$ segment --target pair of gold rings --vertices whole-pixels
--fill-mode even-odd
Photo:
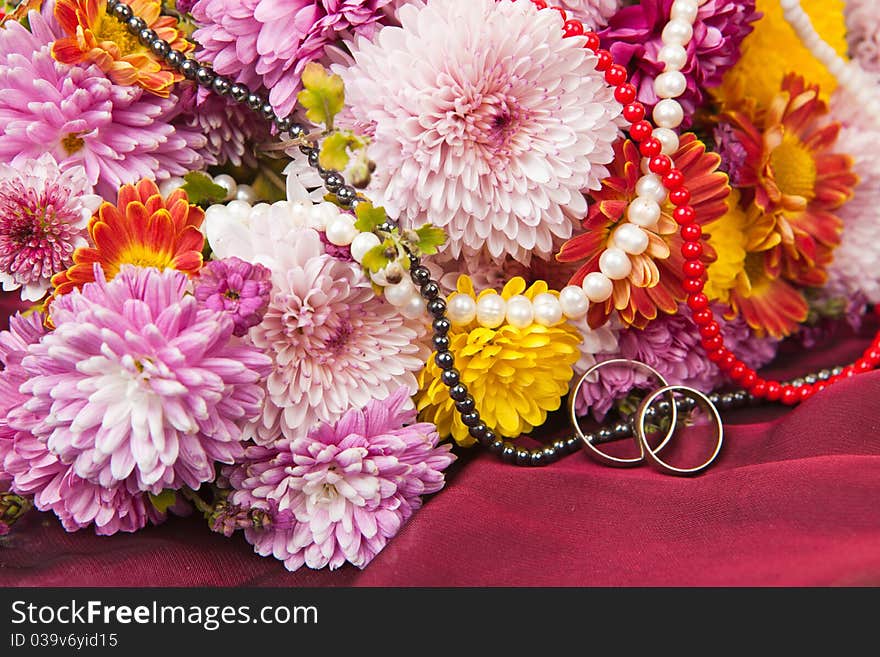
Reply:
[[[723,426],[718,410],[705,394],[693,388],[682,385],[670,385],[666,379],[653,368],[642,362],[630,359],[618,358],[596,363],[583,374],[570,396],[569,410],[573,427],[592,457],[604,464],[616,467],[634,467],[648,461],[663,473],[679,476],[688,476],[697,474],[707,469],[715,460],[719,454],[723,443]],[[575,407],[575,401],[582,387],[591,376],[608,366],[627,366],[647,373],[661,385],[643,398],[634,415],[633,432],[639,451],[638,457],[617,457],[602,451],[586,437],[580,426]],[[706,410],[715,427],[714,449],[706,461],[694,467],[686,468],[677,467],[663,460],[659,455],[675,436],[678,426],[679,415],[675,394],[683,395],[692,399]],[[668,398],[670,411],[669,426],[663,439],[658,445],[653,446],[649,443],[646,422],[651,407],[661,397]]]

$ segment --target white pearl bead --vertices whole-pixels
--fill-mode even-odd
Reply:
[[[528,298],[522,295],[516,295],[507,300],[506,315],[507,323],[517,328],[525,328],[531,325],[534,320],[534,315],[532,303]]]
[[[653,173],[650,169],[650,164],[651,158],[647,157],[642,157],[640,163],[640,169],[643,175],[650,175]]]
[[[504,323],[506,315],[506,303],[504,299],[496,293],[484,294],[477,302],[476,307],[476,314],[477,320],[481,326],[488,328],[496,328]]]
[[[248,202],[237,200],[233,200],[225,205],[228,215],[240,221],[246,221],[251,217],[252,207]]]
[[[654,81],[654,90],[658,97],[663,98],[676,98],[682,95],[686,89],[687,83],[685,76],[679,71],[669,71],[659,74]]]
[[[385,299],[391,304],[398,307],[404,306],[414,294],[417,294],[413,285],[409,280],[405,280],[398,284],[385,287],[384,292]]]
[[[667,98],[659,101],[655,106],[653,112],[653,118],[657,127],[675,129],[682,123],[684,116],[684,112],[679,102],[671,98]]]
[[[333,244],[337,246],[346,246],[350,245],[359,232],[355,227],[353,218],[350,215],[342,214],[331,221],[326,228],[326,238]]]
[[[213,177],[213,183],[228,191],[224,200],[231,200],[236,198],[238,187],[237,182],[229,175],[225,174],[221,174]],[[239,199],[243,201],[248,199]]]
[[[245,201],[252,204],[258,202],[257,194],[255,190],[252,186],[245,184],[239,185],[235,197],[235,199]]]
[[[578,286],[570,285],[565,287],[560,291],[559,300],[560,305],[565,316],[572,319],[577,319],[586,315],[589,308],[589,300],[582,287]]]
[[[426,303],[422,297],[416,292],[408,298],[406,302],[400,307],[400,311],[403,316],[409,319],[416,319],[425,316],[427,312],[426,307]]]
[[[660,177],[652,173],[643,176],[639,179],[636,185],[636,192],[637,196],[660,203],[666,200],[667,196],[667,192]]]
[[[611,280],[620,280],[626,278],[631,272],[632,266],[628,255],[623,250],[613,247],[605,250],[601,255],[599,261],[599,268],[601,272]]]
[[[609,278],[600,272],[590,272],[585,278],[582,284],[582,287],[589,300],[594,303],[603,302],[610,298],[613,292],[613,283]]]
[[[308,215],[308,225],[316,228],[325,230],[327,226],[342,214],[338,206],[332,203],[325,202],[313,206],[302,203],[296,204],[302,206],[306,211]]]
[[[639,226],[651,228],[655,226],[661,215],[661,209],[658,203],[650,199],[642,197],[638,197],[630,203],[627,209],[627,217],[630,222]]]
[[[630,223],[623,223],[615,230],[613,238],[614,245],[629,254],[636,255],[643,253],[648,248],[649,242],[648,234],[637,225]]]
[[[668,128],[656,128],[651,134],[661,142],[661,153],[668,155],[672,155],[679,149],[680,143],[678,135],[672,130]]]
[[[563,311],[559,300],[556,296],[549,293],[542,293],[535,296],[532,302],[535,322],[544,326],[554,326],[563,320]]]
[[[185,184],[185,180],[180,177],[174,176],[163,181],[159,185],[160,194],[164,197],[168,196],[179,188]]]
[[[693,28],[690,22],[679,19],[675,19],[668,22],[662,31],[661,38],[665,45],[679,45],[684,46],[690,41],[693,35]]]
[[[679,71],[687,64],[687,51],[683,46],[677,45],[665,45],[658,51],[657,60],[665,63],[665,71]]]
[[[675,0],[671,8],[670,18],[674,20],[681,20],[693,24],[697,17],[698,11],[698,4],[693,0]]]
[[[380,240],[375,234],[365,232],[357,235],[352,241],[350,247],[352,257],[357,263],[362,263],[363,259],[368,252],[381,244]]]
[[[447,315],[451,323],[458,325],[465,325],[470,323],[475,319],[477,307],[476,301],[468,295],[459,293],[451,297],[447,303]]]

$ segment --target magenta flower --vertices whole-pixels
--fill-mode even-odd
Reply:
[[[70,66],[54,61],[49,47],[56,37],[50,24],[38,12],[29,12],[30,33],[20,23],[8,22],[0,32],[0,138],[0,162],[9,162],[17,156],[36,158],[47,152],[52,154],[63,170],[78,164],[84,168],[90,184],[107,199],[114,199],[119,186],[145,178],[161,180],[204,167],[204,160],[197,152],[205,146],[205,135],[183,125],[171,125],[182,110],[175,95],[163,99],[138,88],[113,84],[96,65]]]
[[[31,347],[22,362],[27,378],[20,391],[32,397],[23,407],[36,418],[28,430],[79,477],[108,488],[123,482],[128,492],[147,491],[156,494],[167,488],[196,487],[215,478],[214,462],[231,463],[243,455],[241,426],[259,415],[264,395],[258,382],[269,373],[270,360],[258,350],[232,338],[233,322],[229,316],[199,307],[197,300],[187,293],[187,275],[173,270],[162,271],[125,266],[109,283],[96,264],[96,282],[56,299],[50,309],[56,329]]]
[[[192,36],[201,46],[200,57],[211,61],[215,70],[255,89],[262,87],[269,90],[269,100],[279,115],[286,116],[292,112],[300,86],[301,74],[306,64],[323,56],[325,46],[341,38],[357,34],[371,35],[377,21],[385,17],[384,8],[393,0],[222,0],[198,0],[190,11],[200,27]]]
[[[678,100],[684,109],[685,118],[683,130],[690,126],[695,109],[702,103],[705,90],[719,85],[725,72],[740,58],[740,43],[753,29],[752,23],[761,16],[755,9],[755,0],[706,0],[700,7],[693,29],[693,36],[687,47],[688,61],[681,71],[687,79],[687,90]],[[661,33],[668,21],[673,0],[643,0],[636,4],[622,8],[610,20],[607,27],[599,32],[602,46],[610,50],[616,62],[627,66],[633,84],[638,88],[638,99],[651,109],[658,100],[653,88],[653,79],[663,71],[664,64],[656,59],[662,44]]]
[[[202,305],[216,312],[224,313],[233,319],[234,327],[233,334],[240,337],[246,334],[249,328],[260,323],[267,310],[272,287],[270,270],[259,264],[251,264],[233,256],[228,258],[208,262],[201,270],[195,284],[194,294]]]
[[[405,410],[409,401],[407,389],[402,388],[383,401],[372,401],[364,409],[352,409],[334,424],[321,424],[306,437],[268,447],[249,448],[246,463],[226,469],[233,490],[229,500],[240,508],[266,511],[264,526],[247,528],[244,534],[259,555],[277,557],[290,571],[303,567],[336,569],[347,561],[363,569],[422,504],[421,496],[439,491],[445,483],[443,472],[455,458],[448,444],[437,447],[438,435],[433,424],[415,423],[415,410]]]
[[[0,285],[5,292],[21,288],[21,299],[35,301],[42,298],[48,289],[53,275],[66,269],[73,264],[72,256],[75,248],[88,246],[87,225],[93,213],[101,203],[101,197],[94,195],[82,167],[74,166],[63,172],[51,155],[45,154],[36,160],[22,157],[15,160],[12,165],[0,164]]]

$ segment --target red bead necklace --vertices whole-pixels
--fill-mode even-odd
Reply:
[[[706,269],[700,258],[703,252],[701,227],[696,222],[696,212],[690,204],[691,195],[683,173],[675,167],[671,157],[661,153],[662,146],[659,140],[652,136],[654,128],[646,118],[646,110],[643,104],[636,101],[637,93],[635,86],[628,82],[626,68],[614,62],[610,52],[600,48],[599,35],[586,30],[580,21],[568,18],[566,11],[560,7],[549,7],[544,0],[530,0],[539,10],[550,9],[560,13],[564,22],[563,31],[565,37],[586,37],[585,47],[597,55],[596,69],[604,74],[606,82],[614,87],[614,98],[623,105],[623,116],[630,125],[629,132],[643,157],[649,158],[649,170],[660,177],[669,194],[670,201],[675,207],[673,217],[679,226],[683,243],[680,251],[684,259],[682,267],[684,289],[688,294],[686,302],[701,336],[701,344],[709,360],[716,364],[731,380],[758,398],[795,405],[841,380],[875,369],[880,363],[880,331],[859,359],[828,380],[796,387],[760,377],[756,371],[745,364],[730,350],[724,346],[724,340],[706,295],[702,291],[706,281]],[[873,310],[880,316],[880,303]]]

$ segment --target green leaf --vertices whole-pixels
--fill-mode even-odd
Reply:
[[[166,513],[169,508],[176,502],[176,491],[169,489],[164,489],[159,495],[149,494],[150,503],[161,513]]]
[[[334,117],[342,110],[344,103],[344,85],[340,76],[330,73],[321,65],[315,62],[311,62],[305,66],[302,76],[303,90],[298,93],[297,100],[306,110],[306,116],[312,123],[325,125],[327,130],[332,130]]]
[[[201,205],[208,205],[225,201],[227,194],[227,189],[215,184],[210,176],[202,172],[189,172],[184,177],[185,183],[182,187],[187,194],[190,203]]]
[[[422,255],[433,255],[437,253],[440,246],[446,243],[447,237],[446,233],[441,229],[430,224],[426,224],[415,230],[418,237],[417,247]]]
[[[366,142],[351,131],[337,131],[327,137],[323,142],[319,157],[319,163],[322,168],[343,171],[349,164],[352,152],[365,148]]]
[[[387,220],[387,213],[383,207],[374,207],[371,202],[363,201],[356,206],[355,213],[357,218],[354,226],[361,232],[373,232],[382,224]]]
[[[325,139],[322,144],[319,157],[319,164],[322,168],[340,171],[344,170],[348,164],[350,157],[348,153],[348,148],[352,140],[348,136],[341,132],[336,132]]]
[[[363,266],[373,274],[385,268],[393,260],[388,256],[389,251],[395,249],[393,243],[386,239],[385,243],[378,245],[367,252],[362,261]]]

